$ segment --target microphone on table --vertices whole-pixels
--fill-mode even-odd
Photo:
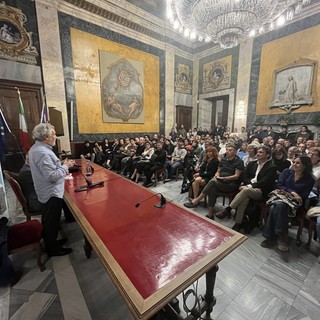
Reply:
[[[158,208],[162,208],[164,205],[165,207],[165,205],[167,201],[165,197],[160,193],[157,193],[141,201],[136,203],[135,206],[137,208],[144,202],[156,196],[160,195],[160,202],[154,205],[154,206]]]
[[[80,169],[81,176],[82,175],[84,177],[87,184],[88,185],[82,186],[81,186],[73,191],[78,192],[79,192],[87,190],[90,188],[92,188],[98,186],[102,186],[104,183],[104,181],[99,181],[95,183],[92,183],[91,178],[88,178],[90,177],[84,175]]]

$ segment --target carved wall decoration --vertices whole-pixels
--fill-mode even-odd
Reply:
[[[175,87],[176,91],[179,92],[189,94],[191,94],[191,84],[190,73],[190,69],[188,65],[180,64],[178,64],[178,69],[176,74]]]
[[[202,92],[205,93],[230,88],[231,82],[231,71],[232,55],[204,64],[203,69],[203,85]]]
[[[289,66],[283,69],[276,71],[274,77],[274,88],[272,100],[269,108],[279,108],[289,113],[297,109],[302,105],[312,105],[313,103],[312,91],[314,74],[315,62],[304,64],[299,65]]]
[[[39,55],[36,49],[33,45],[32,36],[32,32],[27,32],[24,26],[27,21],[27,19],[20,9],[15,8],[8,6],[4,3],[0,3],[0,57],[10,60],[21,61],[26,62],[32,64],[36,64],[36,57]]]
[[[119,120],[123,122],[140,123],[144,123],[144,95],[143,82],[144,67],[143,62],[135,61],[131,59],[122,58],[118,56],[99,50],[100,60],[101,88],[103,112],[103,122],[119,122]]]

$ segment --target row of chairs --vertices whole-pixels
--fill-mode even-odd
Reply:
[[[15,173],[5,170],[4,169],[3,173],[6,179],[9,183],[16,197],[21,205],[22,209],[27,221],[10,226],[8,233],[7,245],[8,247],[8,255],[17,254],[25,251],[32,250],[36,252],[37,264],[41,272],[45,270],[45,265],[41,261],[41,256],[42,250],[41,246],[42,232],[42,224],[37,220],[31,220],[31,216],[37,216],[41,215],[41,212],[33,212],[29,210],[27,200],[19,183],[17,179],[18,175]]]
[[[315,230],[316,222],[316,218],[307,218],[307,209],[303,207],[299,207],[296,217],[292,221],[292,223],[297,225],[298,227],[297,233],[296,240],[297,245],[301,245],[301,237],[304,227],[308,227],[308,239],[306,245],[308,247],[310,246]],[[258,205],[260,209],[260,228],[263,228],[267,219],[269,212],[269,208],[264,201],[258,201]],[[228,199],[228,203],[231,203],[235,196],[236,196],[237,192],[227,193],[226,194],[220,193],[219,196],[221,196],[223,200],[223,206],[225,206],[226,199]],[[314,238],[316,241],[316,233]]]

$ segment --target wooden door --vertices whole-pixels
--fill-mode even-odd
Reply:
[[[176,115],[177,129],[179,129],[181,125],[184,125],[184,127],[187,131],[190,129],[192,129],[192,107],[184,106],[176,106]]]
[[[19,147],[17,143],[19,143],[19,103],[17,90],[15,87],[19,88],[24,109],[30,144],[33,144],[32,133],[33,128],[40,122],[41,106],[42,105],[41,96],[40,85],[9,81],[0,80],[0,104],[7,122],[13,134],[7,134],[7,139],[8,153],[12,153],[19,152]],[[16,137],[15,141],[14,135]]]
[[[213,98],[212,101],[212,112],[211,127],[213,128],[217,126],[217,124],[221,124],[224,128],[229,125],[228,124],[228,115],[229,99],[229,95],[224,95],[226,96],[221,96]]]

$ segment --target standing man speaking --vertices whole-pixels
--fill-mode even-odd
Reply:
[[[40,123],[33,130],[33,138],[36,142],[31,148],[29,152],[30,166],[36,192],[39,200],[43,205],[42,213],[43,237],[46,251],[49,256],[60,256],[68,254],[72,252],[72,248],[64,248],[57,240],[63,202],[65,176],[68,174],[68,169],[74,165],[74,161],[66,159],[62,165],[58,158],[54,153],[52,149],[55,145],[56,141],[56,133],[54,127],[48,123]]]

